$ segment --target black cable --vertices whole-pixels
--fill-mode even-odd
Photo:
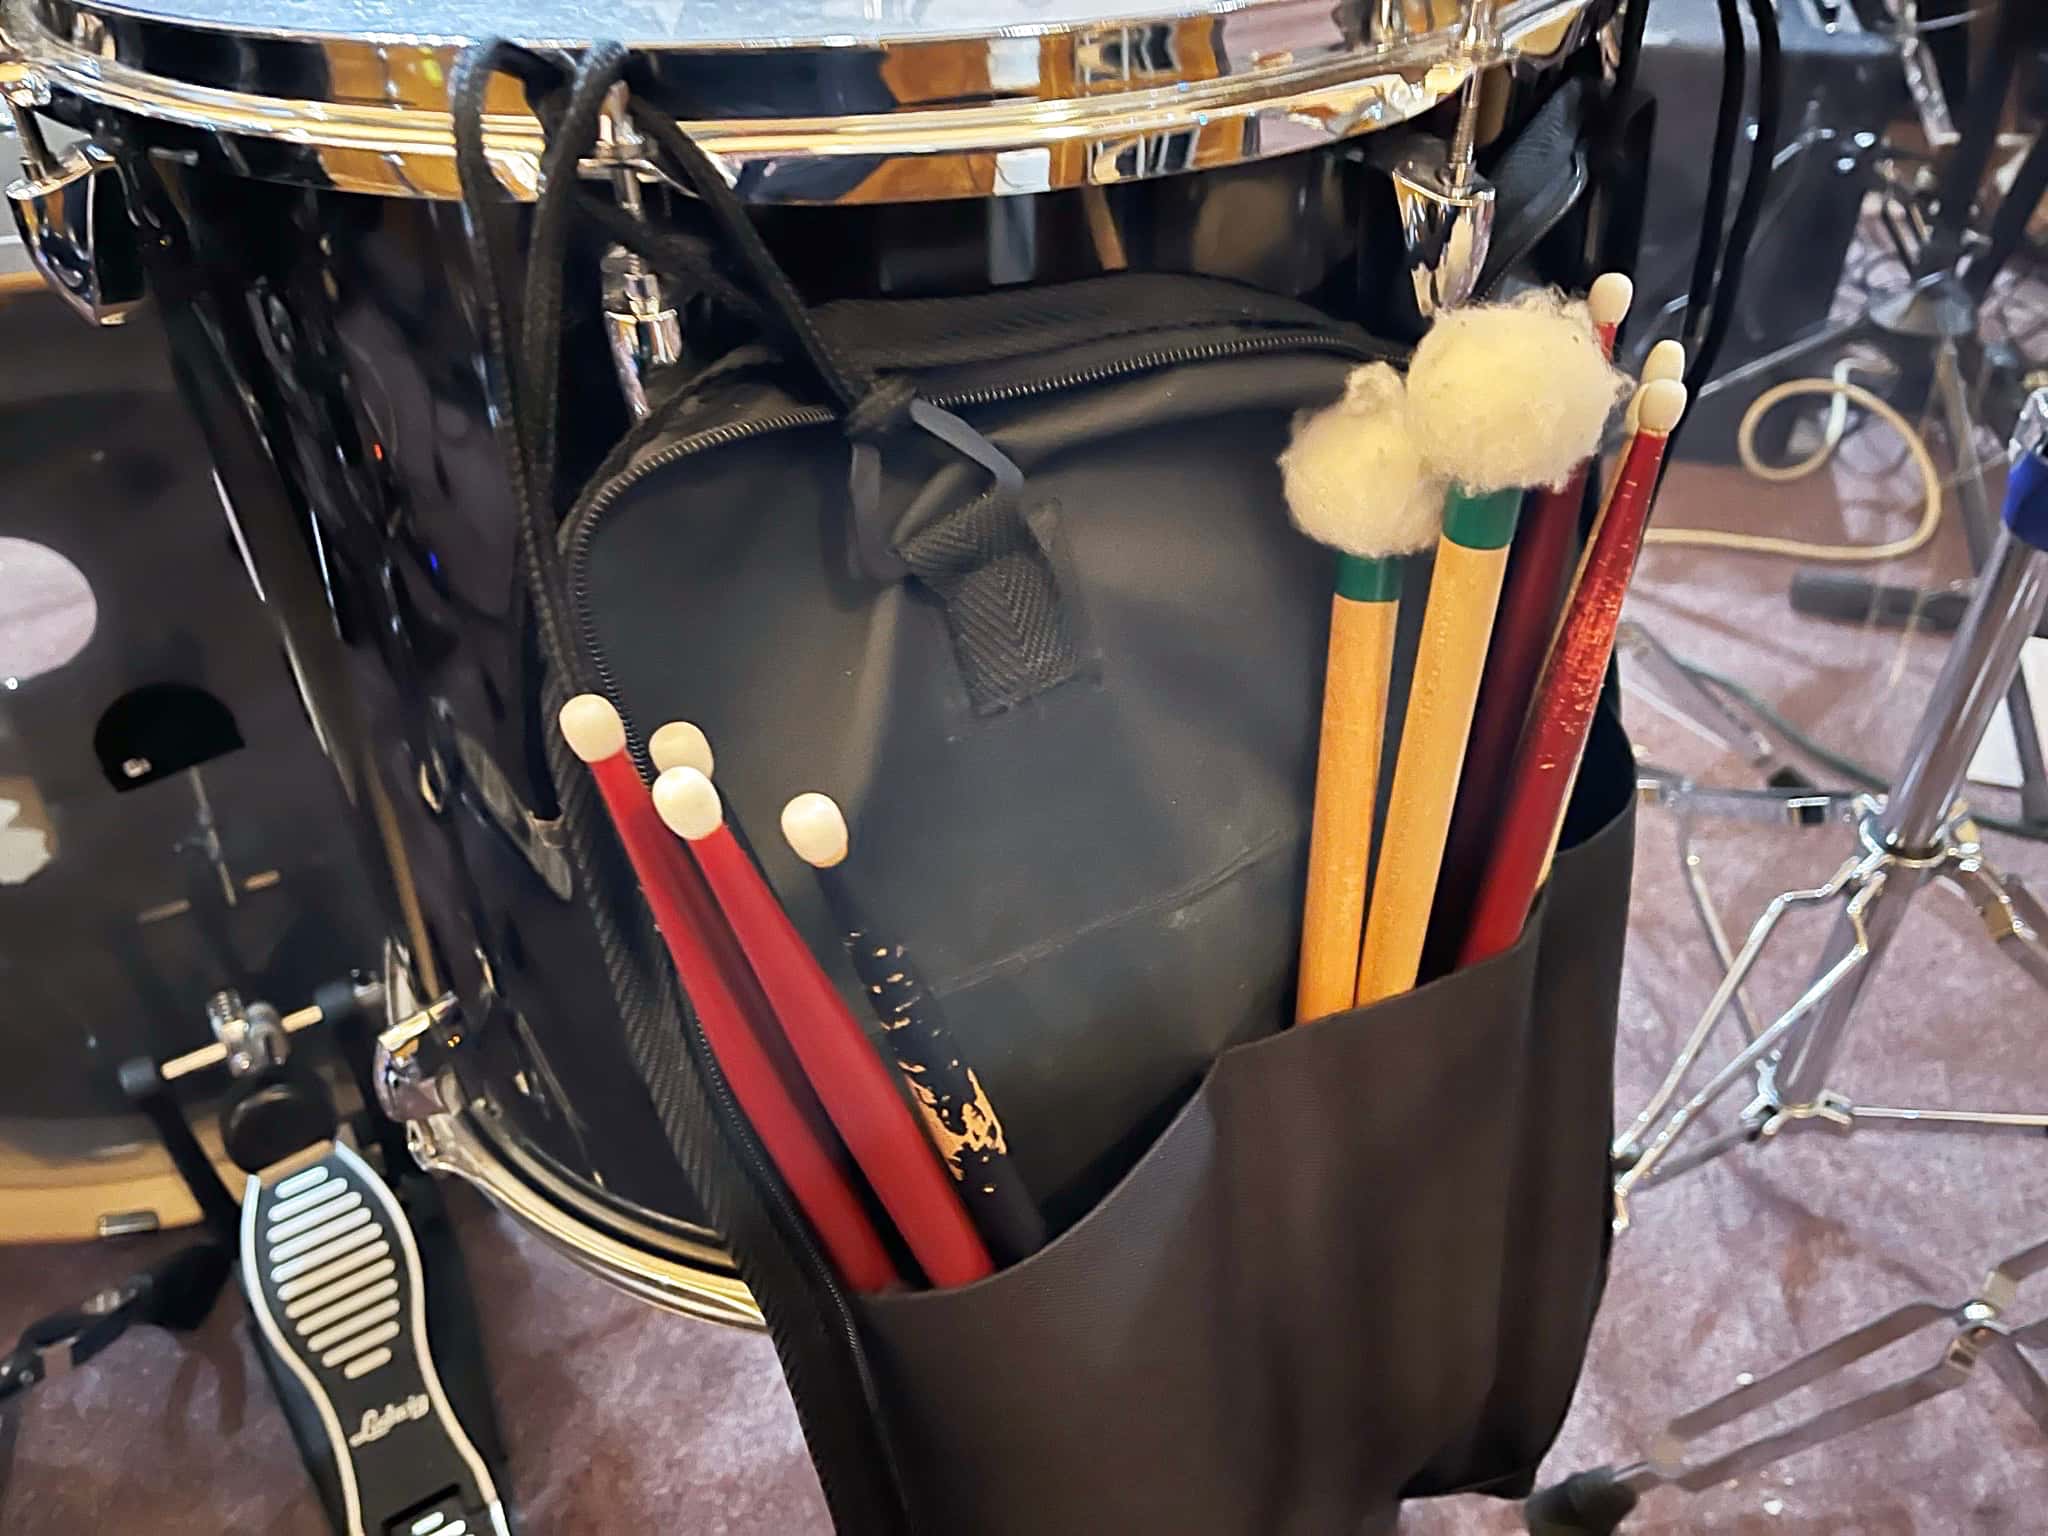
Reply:
[[[785,338],[797,345],[841,410],[850,412],[865,393],[864,381],[857,381],[842,367],[812,322],[808,311],[722,174],[675,119],[643,98],[635,98],[634,119],[698,196],[731,250],[753,278]]]
[[[564,112],[550,134],[541,163],[541,181],[530,228],[524,289],[521,435],[525,444],[529,497],[533,499],[536,520],[546,532],[547,557],[542,567],[552,582],[551,596],[565,622],[570,608],[556,542],[556,476],[562,318],[562,290],[569,221],[580,185],[580,160],[596,140],[606,96],[623,74],[628,51],[618,42],[593,42],[576,67]],[[569,659],[566,651],[554,650],[549,662],[559,664]],[[580,676],[580,658],[570,675]]]
[[[1736,317],[1747,260],[1764,210],[1780,138],[1784,90],[1783,51],[1773,0],[1748,0],[1758,37],[1758,101],[1754,142],[1737,211],[1728,234],[1708,328],[1688,371],[1687,386],[1696,394],[1712,374]]]
[[[1635,91],[1643,48],[1650,0],[1626,0],[1626,13],[1622,25],[1607,132],[1609,151],[1618,149],[1622,124]]]
[[[2032,217],[2048,192],[2048,130],[2039,131],[2018,169],[1993,221],[1988,248],[1970,262],[1964,281],[1967,291],[1981,303],[1995,280],[2019,248]]]
[[[1727,209],[1739,136],[1743,127],[1747,77],[1747,54],[1738,0],[1718,0],[1724,49],[1721,90],[1709,174],[1682,338],[1690,351],[1695,350],[1712,305],[1722,246],[1727,233]]]
[[[773,321],[761,303],[726,277],[699,239],[638,219],[607,194],[579,187],[576,206],[609,240],[633,250],[683,289],[703,296],[758,329],[773,329]]]
[[[490,79],[501,70],[528,77],[550,68],[535,55],[497,38],[473,44],[458,57],[450,81],[464,235],[473,267],[483,322],[484,377],[493,428],[515,509],[521,563],[542,649],[550,664],[565,666],[579,689],[585,670],[568,621],[568,606],[548,488],[534,482],[524,426],[525,384],[519,373],[521,325],[489,237],[485,213],[502,195],[484,145],[483,108]]]
[[[1803,754],[1838,774],[1858,789],[1879,792],[1889,789],[1889,781],[1873,767],[1825,745],[1792,723],[1758,694],[1735,680],[1675,654],[1670,658],[1680,671],[1703,684],[1721,692],[1742,705]],[[1972,819],[1982,826],[2028,841],[2048,842],[2048,827],[2030,822],[1972,813]]]

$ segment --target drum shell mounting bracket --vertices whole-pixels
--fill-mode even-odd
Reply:
[[[51,100],[47,82],[33,72],[0,57],[0,88],[22,144],[22,173],[6,185],[6,199],[29,260],[46,282],[88,321],[105,326],[121,325],[146,297],[141,261],[115,161],[89,140],[54,150],[46,140],[35,110]]]

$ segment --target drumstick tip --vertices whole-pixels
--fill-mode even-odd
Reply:
[[[1595,279],[1589,291],[1588,305],[1592,320],[1597,326],[1618,326],[1630,310],[1634,295],[1634,284],[1627,275],[1617,272],[1607,272]]]
[[[1642,373],[1642,382],[1646,384],[1660,380],[1683,380],[1687,359],[1686,349],[1678,340],[1666,339],[1653,346],[1645,361]]]
[[[691,766],[679,766],[663,771],[654,782],[652,797],[659,817],[672,833],[690,842],[700,841],[719,829],[723,822],[722,803],[717,790],[703,772]]]
[[[626,749],[626,734],[623,722],[616,708],[602,695],[586,693],[572,697],[565,702],[558,714],[558,725],[573,753],[586,764],[600,762],[616,756]]]
[[[678,767],[693,767],[708,778],[714,774],[715,758],[705,733],[693,722],[677,720],[668,722],[655,731],[648,741],[649,757],[657,774]]]
[[[1688,393],[1685,386],[1677,380],[1659,379],[1646,384],[1640,392],[1638,414],[1642,432],[1666,436],[1675,428],[1687,405]]]
[[[815,868],[824,869],[836,866],[847,857],[849,842],[847,825],[839,806],[829,796],[816,792],[805,792],[791,799],[781,814],[781,827],[786,840],[800,859]]]

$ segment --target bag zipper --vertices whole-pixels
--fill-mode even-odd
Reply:
[[[580,637],[604,690],[618,707],[635,757],[645,758],[644,740],[617,687],[617,681],[598,642],[595,623],[589,615],[584,571],[587,554],[603,516],[624,493],[653,473],[700,452],[785,430],[837,421],[838,413],[824,406],[804,406],[753,422],[732,423],[683,439],[643,459],[606,482],[576,515],[567,529],[572,604]],[[1407,351],[1386,344],[1345,338],[1326,331],[1297,329],[1166,349],[1026,383],[936,394],[925,398],[945,410],[996,405],[1096,385],[1160,368],[1277,351],[1308,349],[1343,353],[1368,361],[1406,361]]]

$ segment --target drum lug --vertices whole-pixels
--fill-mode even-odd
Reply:
[[[48,84],[30,70],[0,75],[0,94],[5,96],[20,138],[23,174],[7,186],[7,197],[24,246],[37,271],[83,316],[99,326],[119,325],[144,301],[145,289],[139,252],[113,158],[97,145],[84,141],[53,152],[34,110],[50,101]]]
[[[378,1032],[373,1059],[373,1083],[381,1109],[391,1119],[412,1127],[447,1113],[439,1088],[440,1076],[454,1045],[451,1033],[460,1023],[460,1005],[452,992],[391,1022]]]
[[[612,245],[600,263],[606,334],[623,394],[635,419],[645,418],[649,410],[646,385],[649,375],[682,359],[682,335],[678,310],[665,296],[661,281],[642,256],[622,245]],[[607,168],[620,206],[637,221],[646,222],[638,169],[646,161],[645,148],[630,119],[627,87],[621,82],[610,91],[598,125],[598,163]]]
[[[1454,185],[1448,172],[1448,157],[1440,141],[1424,140],[1425,150],[1408,156],[1390,171],[1416,318],[1425,324],[1446,309],[1455,308],[1474,296],[1490,245],[1495,211],[1495,190],[1490,183],[1471,175],[1462,187]]]
[[[549,1198],[516,1173],[482,1130],[452,1071],[452,1058],[462,1039],[461,1007],[451,993],[417,1007],[404,955],[394,946],[386,947],[385,994],[391,1021],[378,1033],[372,1080],[383,1112],[405,1126],[407,1148],[421,1169],[467,1182],[565,1257],[635,1298],[683,1315],[750,1328],[764,1326],[761,1312],[725,1254],[708,1243],[668,1255],[644,1248],[580,1216],[568,1205]]]
[[[1485,67],[1499,52],[1493,16],[1497,0],[1473,0],[1459,47],[1469,74],[1462,92],[1454,137],[1450,144],[1424,137],[1392,164],[1382,163],[1391,179],[1400,228],[1412,310],[1405,318],[1424,327],[1444,310],[1460,306],[1474,296],[1489,252],[1496,207],[1496,189],[1475,171],[1477,129]]]

